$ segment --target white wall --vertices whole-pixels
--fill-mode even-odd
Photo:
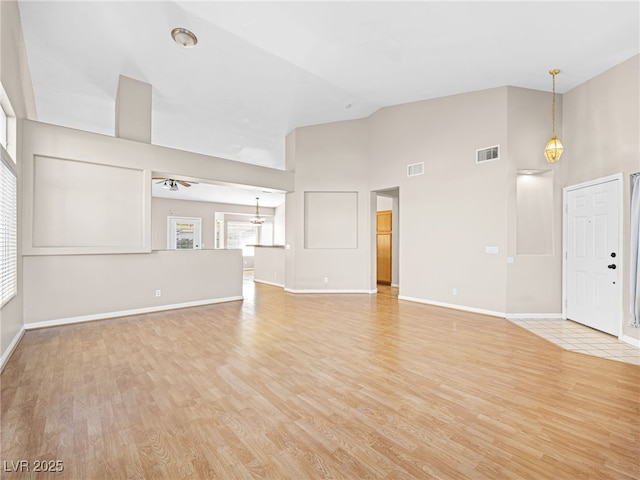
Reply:
[[[150,174],[142,168],[131,168],[123,164],[109,165],[39,155],[25,161],[25,178],[32,181],[23,183],[33,221],[24,225],[24,238],[31,238],[31,242],[23,245],[23,254],[111,253],[150,251],[150,241],[148,229],[150,208]]]
[[[377,206],[376,204],[377,211],[383,211],[392,210],[393,206],[393,198],[389,197],[385,197],[378,194],[377,199]]]
[[[216,301],[241,294],[242,261],[240,251],[223,252],[211,250],[195,252],[171,251],[164,256],[150,250],[142,254],[134,247],[129,252],[106,255],[101,253],[112,253],[111,245],[105,240],[104,245],[93,245],[90,253],[75,243],[76,237],[63,238],[54,251],[39,244],[31,228],[46,221],[46,216],[55,216],[59,209],[66,210],[61,223],[83,215],[85,229],[102,225],[104,214],[110,211],[109,198],[95,197],[92,191],[75,191],[73,202],[67,202],[65,189],[57,191],[52,187],[47,190],[49,202],[39,202],[36,210],[38,190],[35,157],[41,156],[102,166],[136,169],[145,173],[140,186],[128,189],[146,192],[144,209],[151,209],[150,185],[152,172],[159,171],[201,179],[259,186],[281,190],[292,189],[292,173],[239,163],[132,141],[27,121],[23,129],[23,190],[21,196],[24,206],[22,221],[25,230],[22,240],[25,267],[23,283],[25,293],[24,322],[29,323],[68,318],[115,314],[123,310],[152,308],[179,303]],[[159,280],[168,282],[167,294],[158,299],[154,294]],[[150,238],[152,229],[150,213],[143,222],[144,235]],[[87,202],[93,205],[93,218],[84,211],[82,194],[87,195]],[[75,170],[75,181],[92,185],[95,179],[91,177],[84,178]],[[131,216],[139,217],[140,209],[120,211],[125,221]],[[160,210],[156,214],[164,216],[164,234],[156,234],[156,238],[166,238],[166,214]],[[185,213],[193,212],[194,206],[185,202]],[[122,280],[125,271],[135,282]],[[210,207],[210,221],[216,212]],[[238,260],[229,259],[226,255],[238,256]],[[157,205],[167,205],[158,198]],[[157,246],[165,249],[158,240]],[[174,274],[180,271],[184,276]]]
[[[392,198],[392,233],[393,231],[392,240],[392,286],[399,287],[400,253],[399,230],[400,221],[399,223],[400,214],[399,195]]]
[[[151,143],[152,129],[152,85],[135,79],[120,75],[118,85],[115,102],[115,136],[121,138],[147,143]]]
[[[36,209],[35,160],[36,156],[107,166],[134,169],[144,172],[144,180],[139,187],[145,196],[143,233],[148,237],[151,231],[150,220],[150,210],[151,198],[149,190],[152,172],[163,172],[216,182],[258,186],[286,191],[293,189],[293,173],[261,167],[143,143],[34,122],[24,122],[24,151],[22,157],[24,173],[23,190],[24,213],[22,218],[25,229],[22,244],[26,254],[40,254],[115,253],[106,245],[93,247],[91,251],[73,245],[74,238],[68,239],[70,245],[61,245],[53,252],[50,248],[34,244],[33,226],[47,221],[48,217],[56,216],[56,210],[67,209],[66,219],[83,217],[87,229],[102,228],[104,217],[112,212],[111,203],[108,197],[97,198],[89,188],[84,193],[87,202],[93,205],[94,217],[85,215],[82,197],[76,196],[73,202],[66,202],[67,193],[64,188],[50,189],[46,202],[41,202],[41,208]],[[132,253],[141,252],[140,248],[133,247],[126,250]],[[76,172],[78,176],[75,180],[82,186],[81,173]],[[139,211],[128,211],[127,215],[140,215]],[[89,186],[96,179],[89,177],[86,182]],[[151,251],[150,243],[146,242],[145,251]]]
[[[272,246],[270,247],[255,247],[254,270],[254,280],[258,282],[270,284],[277,286],[284,287],[285,277],[285,257],[283,247]]]
[[[343,249],[335,258],[303,247],[304,236],[299,226],[305,219],[302,196],[305,191],[363,189],[356,179],[368,172],[367,191],[381,191],[399,187],[400,209],[400,297],[510,315],[559,315],[562,310],[562,187],[622,171],[627,176],[640,170],[638,60],[638,55],[557,98],[558,133],[566,146],[565,154],[559,164],[548,164],[541,152],[550,134],[550,93],[511,87],[505,87],[384,108],[367,119],[314,126],[296,130],[287,137],[287,162],[296,168],[296,192],[288,196],[287,232],[294,248],[287,255],[288,284],[317,287],[321,272],[339,263],[346,267],[333,269],[345,279],[342,289],[356,289],[362,285],[352,272],[364,272],[373,261],[371,242],[361,247],[367,251],[368,263],[360,264],[362,251]],[[518,172],[524,169],[545,170],[542,176],[549,180],[544,189],[545,211],[518,204]],[[518,226],[537,221],[545,229],[543,250],[527,247],[518,252]],[[475,149],[500,144],[500,159],[480,165],[474,164]],[[625,258],[628,258],[629,206],[628,182],[624,182]],[[425,161],[425,175],[406,178],[406,165]],[[360,215],[357,221],[369,224],[371,236],[373,216]],[[638,331],[625,326],[625,334],[638,339]],[[361,200],[369,204],[376,201],[375,196],[360,195]],[[498,255],[484,253],[487,246],[498,247]],[[628,278],[625,278],[625,312],[628,308]]]
[[[18,119],[37,119],[35,101],[24,42],[18,5],[15,0],[0,1],[0,81]],[[22,283],[23,279],[22,262],[18,261],[18,294],[0,310],[0,358],[6,360],[10,346],[14,345],[23,327],[23,294]],[[20,218],[23,207],[20,197],[22,171],[20,159],[22,152],[22,122],[18,120],[17,137],[17,152],[18,200],[18,214]],[[22,224],[18,221],[18,259],[21,255]]]
[[[640,54],[631,58],[564,94],[563,103],[562,140],[565,146],[565,151],[561,160],[565,173],[564,187],[620,172],[629,173],[637,172],[640,167],[640,158],[638,154],[640,139],[640,90],[639,86]]]
[[[24,293],[24,320],[27,327],[42,326],[43,322],[54,323],[65,321],[105,318],[140,311],[160,310],[169,306],[212,303],[242,298],[242,258],[240,250],[181,250],[177,251],[158,251],[146,254],[115,255],[25,256],[24,261],[25,288]],[[155,296],[158,289],[162,295]]]
[[[548,141],[551,134],[551,93],[512,87],[508,88],[508,155],[509,159],[507,175],[508,255],[515,263],[507,265],[507,312],[511,314],[535,314],[560,315],[562,311],[562,259],[561,255],[562,237],[562,181],[564,157],[556,164],[548,163],[543,154],[544,147]],[[546,211],[548,225],[551,229],[551,251],[544,254],[528,254],[518,251],[518,244],[522,245],[522,240],[518,238],[519,225],[536,220],[534,211],[528,211],[518,204],[518,172],[524,170],[542,170],[547,171],[543,175],[551,178],[552,198],[545,201],[549,207]],[[558,121],[557,133],[562,140],[562,97],[558,95],[556,117]]]
[[[274,228],[273,245],[284,245],[286,237],[286,223],[285,225],[286,217],[286,205],[287,204],[283,203],[274,209],[274,216],[273,220],[274,224]]]
[[[295,168],[295,192],[286,195],[286,241],[292,248],[285,251],[287,267],[285,285],[289,291],[370,291],[370,209],[368,184],[366,175],[367,167],[367,126],[365,121],[357,120],[300,128],[291,133],[287,139],[287,168]],[[355,192],[357,199],[356,213],[354,220],[358,225],[351,225],[355,230],[355,244],[349,243],[348,248],[342,248],[343,243],[337,242],[338,248],[305,248],[305,192]],[[341,231],[327,231],[327,234],[341,236]],[[330,227],[323,224],[313,226],[321,229]]]
[[[640,54],[629,59],[566,93],[563,100],[563,135],[561,139],[565,147],[565,151],[561,160],[565,177],[562,186],[568,186],[618,173],[625,174],[622,184],[623,194],[623,260],[620,266],[623,270],[620,277],[623,282],[623,335],[640,340],[640,329],[628,326],[630,307],[629,293],[630,287],[629,271],[630,215],[630,174],[640,171]]]
[[[288,236],[296,246],[287,256],[287,271],[292,285],[310,285],[317,290],[322,271],[337,263],[345,265],[343,289],[361,288],[352,271],[364,272],[372,262],[372,244],[358,243],[370,259],[366,266],[359,264],[361,250],[341,249],[339,261],[328,260],[327,253],[304,248],[304,233],[298,225],[305,220],[304,203],[300,197],[304,191],[362,189],[362,184],[357,182],[367,172],[366,191],[382,191],[399,187],[399,284],[401,297],[500,314],[538,314],[559,315],[561,311],[561,193],[565,166],[547,164],[541,152],[549,134],[550,93],[510,87],[503,87],[381,109],[367,119],[308,127],[294,131],[287,139],[288,162],[296,168],[296,193],[288,195]],[[542,176],[549,179],[545,193],[546,210],[523,208],[518,209],[518,171],[524,169],[547,170]],[[534,221],[545,225],[544,252],[518,251],[518,227]],[[475,164],[475,150],[500,144],[500,159],[479,165]],[[409,178],[405,175],[407,164],[425,162],[425,175]],[[368,225],[373,236],[373,217],[364,215],[357,220]],[[558,118],[562,125],[562,98],[558,98]],[[376,197],[361,195],[360,200],[369,204]],[[498,254],[486,254],[486,247],[497,247]]]
[[[503,151],[501,159],[480,165],[475,164],[475,149],[499,144],[505,148],[507,136],[507,88],[495,89],[390,107],[382,109],[369,117],[369,187],[376,191],[399,187],[400,296],[423,301],[453,305],[495,312],[505,312],[507,229],[507,160]],[[407,164],[425,162],[425,175],[407,178]],[[497,256],[485,254],[485,246],[497,246],[500,252]]]
[[[9,97],[17,118],[37,119],[35,100],[22,29],[19,8],[16,0],[3,0],[0,4],[0,80],[6,92]]]
[[[516,198],[517,208],[516,243],[516,255],[552,255],[554,250],[553,240],[554,236],[554,206],[553,172],[546,172],[536,174],[522,173],[517,176],[517,194]]]

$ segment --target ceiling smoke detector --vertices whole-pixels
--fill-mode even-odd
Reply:
[[[198,41],[196,36],[190,31],[184,28],[179,27],[172,30],[171,35],[175,42],[179,45],[184,48],[191,48],[195,46]]]

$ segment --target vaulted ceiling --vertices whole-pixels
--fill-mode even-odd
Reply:
[[[557,91],[563,93],[639,52],[640,14],[638,1],[469,2],[393,1],[269,2],[43,1],[18,0],[40,121],[110,135],[114,132],[114,103],[119,74],[150,83],[153,87],[152,143],[279,169],[284,168],[284,138],[296,127],[364,117],[385,106],[507,85],[550,91],[550,67],[563,69],[557,80]],[[187,28],[198,36],[198,45],[188,50],[178,46],[169,35],[174,26]]]

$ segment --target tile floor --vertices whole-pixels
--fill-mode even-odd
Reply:
[[[640,348],[619,340],[613,336],[590,328],[570,320],[552,319],[509,319],[514,323],[568,350],[640,365]]]

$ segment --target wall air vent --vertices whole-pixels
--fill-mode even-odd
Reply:
[[[490,161],[499,159],[499,145],[494,146],[476,150],[476,163],[478,164]]]
[[[413,164],[407,166],[407,175],[408,177],[420,175],[424,174],[424,162],[422,162]]]

